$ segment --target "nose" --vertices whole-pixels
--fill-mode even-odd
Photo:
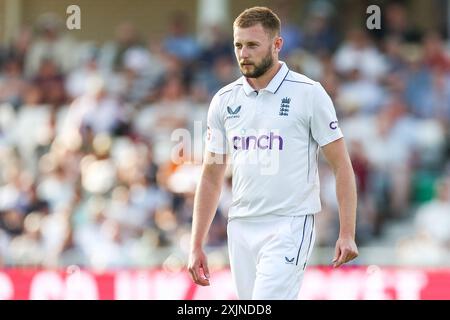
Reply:
[[[242,59],[245,59],[249,57],[248,51],[246,47],[244,47],[246,46],[242,47],[239,54]]]

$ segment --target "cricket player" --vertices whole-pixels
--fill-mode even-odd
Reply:
[[[205,287],[210,284],[208,265],[203,246],[217,208],[225,171],[228,161],[232,168],[232,202],[228,215],[228,245],[231,271],[239,299],[298,299],[304,272],[314,244],[315,236],[315,214],[321,211],[319,192],[318,155],[320,148],[335,174],[337,199],[339,204],[340,233],[336,243],[333,264],[336,268],[358,256],[355,240],[356,208],[357,197],[354,173],[332,102],[321,84],[293,71],[284,62],[277,60],[284,41],[280,36],[280,20],[274,12],[265,7],[253,7],[242,12],[233,23],[235,53],[242,77],[218,91],[211,101],[207,122],[208,129],[204,162],[201,177],[195,195],[190,256],[188,269],[194,282]]]

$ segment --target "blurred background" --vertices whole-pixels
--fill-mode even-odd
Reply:
[[[62,278],[84,269],[96,273],[98,286],[116,270],[148,270],[151,288],[159,271],[166,280],[181,276],[189,293],[175,298],[218,297],[207,294],[196,296],[184,272],[188,256],[194,191],[200,171],[207,112],[210,100],[219,89],[240,76],[233,54],[232,21],[243,9],[256,5],[268,5],[281,17],[284,42],[281,58],[292,69],[322,83],[334,102],[355,170],[358,188],[358,214],[357,237],[360,255],[349,267],[365,279],[384,270],[426,270],[411,278],[399,275],[416,283],[435,281],[450,283],[450,0],[423,1],[294,0],[238,1],[233,0],[133,1],[0,0],[0,299],[17,298],[84,297],[65,295],[55,288],[50,295],[29,287],[39,270],[55,270]],[[320,279],[334,279],[331,271],[326,268],[331,262],[338,233],[338,217],[333,174],[321,157],[322,212],[317,217],[317,238],[311,261],[310,290]],[[209,234],[206,248],[212,269],[224,276],[222,283],[230,292],[226,240],[227,211],[231,200],[231,179],[225,180],[218,210]],[[381,8],[381,29],[370,30],[366,27],[367,7],[375,3]],[[81,29],[69,30],[66,23],[71,14],[65,11],[72,4],[80,6]],[[192,134],[191,143],[181,143],[171,137],[176,128],[184,128]],[[338,298],[343,296],[325,296],[325,288],[322,293],[306,295],[312,298]],[[448,287],[436,297],[450,299]],[[110,298],[139,297],[115,293]],[[398,295],[386,294],[377,298],[402,298]],[[157,295],[143,294],[143,298],[162,298]],[[170,286],[161,286],[168,298]],[[23,281],[29,289],[18,289]],[[173,162],[174,151],[181,161]],[[110,297],[105,293],[93,298]]]

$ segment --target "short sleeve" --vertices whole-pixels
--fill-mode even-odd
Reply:
[[[207,123],[206,148],[209,152],[220,154],[227,154],[227,145],[225,129],[224,127],[220,109],[220,98],[216,94],[211,101],[210,106],[208,110]]]
[[[312,99],[311,126],[311,132],[314,139],[321,147],[343,137],[337,118],[333,102],[325,90],[319,82],[314,86]]]

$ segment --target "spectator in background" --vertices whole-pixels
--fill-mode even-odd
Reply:
[[[190,122],[190,116],[192,112],[192,106],[186,96],[187,90],[183,83],[182,79],[178,73],[165,78],[161,86],[159,100],[155,103],[142,108],[134,119],[133,126],[137,133],[152,142],[155,150],[155,161],[160,164],[169,161],[171,154],[171,149],[174,145],[170,138],[173,131],[178,128],[186,128]]]
[[[424,236],[437,245],[450,250],[450,232],[449,234],[450,226],[450,177],[445,176],[435,182],[435,196],[433,200],[420,206],[415,217],[415,224],[417,235],[421,235]]]
[[[84,133],[87,127],[93,130],[94,134],[104,133],[113,134],[125,120],[124,108],[118,99],[107,92],[105,85],[105,81],[102,77],[96,76],[87,79],[88,85],[88,90],[85,95],[81,96],[73,101],[68,112],[66,120],[67,124],[66,130],[80,130]]]
[[[66,267],[75,265],[82,267],[89,266],[87,258],[85,253],[82,247],[78,246],[75,241],[74,234],[74,230],[72,225],[70,225],[61,242],[59,246],[55,251],[56,266],[61,267]]]
[[[13,143],[17,146],[19,154],[23,160],[23,169],[29,170],[34,174],[38,174],[38,169],[37,167],[39,154],[38,153],[39,146],[46,144],[51,137],[49,134],[49,127],[51,120],[51,111],[49,105],[42,104],[42,91],[36,86],[31,85],[27,87],[24,97],[23,96],[24,103],[18,111],[11,136]]]
[[[41,98],[40,102],[44,104],[48,104],[52,108],[56,109],[65,103],[66,99],[64,80],[63,74],[59,71],[57,66],[54,61],[47,59],[42,59],[38,70],[36,74],[32,79],[32,84],[40,90],[41,94]]]
[[[442,69],[435,68],[432,72],[432,82],[429,95],[429,110],[433,118],[437,119],[441,122],[444,127],[447,127],[450,121],[450,73],[446,72]]]
[[[18,204],[20,209],[24,214],[28,214],[37,211],[42,212],[45,214],[49,214],[50,212],[49,202],[39,196],[36,183],[32,183],[22,194]]]
[[[45,249],[42,240],[42,220],[44,216],[42,213],[38,212],[31,213],[24,219],[22,224],[23,228],[23,232],[15,236],[11,240],[9,250],[11,259],[16,265],[23,266],[32,266],[37,267],[45,265]]]
[[[343,81],[339,89],[337,100],[340,104],[351,104],[355,108],[357,108],[357,112],[361,113],[372,114],[378,112],[384,99],[386,94],[385,92],[378,82],[364,77],[363,72],[360,68],[360,66],[355,66],[354,69],[346,71],[346,81]]]
[[[24,231],[24,222],[25,216],[18,209],[14,208],[10,208],[1,212],[1,219],[0,224],[1,228],[5,231],[8,236],[13,237],[20,236]]]
[[[33,41],[26,55],[25,62],[25,75],[28,77],[33,77],[39,69],[44,59],[53,61],[58,69],[65,73],[71,70],[76,65],[78,52],[77,49],[77,42],[68,35],[63,33],[63,22],[58,16],[52,13],[47,13],[39,17],[36,27],[37,36]]]
[[[23,80],[21,65],[19,60],[12,58],[5,62],[2,72],[0,74],[0,103],[8,103],[14,107],[14,109],[18,109],[23,103],[22,98],[26,87],[26,83],[24,79]]]
[[[296,50],[297,50],[303,46],[303,34],[298,24],[294,23],[292,18],[292,14],[296,13],[293,7],[293,3],[289,1],[283,0],[277,0],[275,4],[279,16],[282,23],[281,28],[281,32],[280,36],[284,39],[283,49],[280,53],[281,59],[285,59]]]
[[[138,106],[144,103],[151,93],[156,87],[158,82],[165,75],[165,68],[162,60],[151,52],[147,48],[141,47],[134,47],[127,50],[124,55],[123,69],[121,71],[121,75],[123,82],[123,86],[120,91],[121,98]]]
[[[363,79],[374,81],[378,81],[382,75],[386,73],[387,67],[382,55],[375,45],[374,45],[365,30],[352,28],[347,34],[345,40],[338,48],[334,56],[336,69],[343,77],[348,78],[355,69],[359,71]]]
[[[378,30],[374,30],[374,34],[380,39],[390,37],[397,37],[403,42],[411,43],[420,41],[421,33],[416,26],[415,27],[409,19],[407,9],[405,5],[402,1],[391,1],[386,4],[385,8],[381,8],[383,13],[381,17],[382,20],[381,23],[383,27]]]
[[[423,118],[434,118],[439,119],[445,123],[450,120],[450,58],[443,48],[442,39],[435,33],[430,33],[424,38],[423,45],[423,50],[417,56],[410,60],[409,67],[410,71],[409,76],[406,80],[406,98],[411,108],[411,111],[417,116]]]
[[[354,144],[360,144],[368,161],[367,165],[371,169],[368,173],[367,191],[373,197],[373,201],[377,215],[382,215],[373,220],[379,224],[391,217],[405,217],[407,213],[410,190],[412,163],[412,157],[416,147],[417,135],[410,130],[418,125],[408,112],[407,106],[401,96],[391,96],[384,102],[378,114],[371,116],[360,114],[344,121],[341,126],[347,137]],[[381,230],[381,226],[376,226],[376,230]]]
[[[233,53],[232,46],[230,46],[231,41],[229,37],[226,33],[224,29],[218,25],[213,25],[208,27],[208,40],[202,43],[203,44],[199,58],[199,62],[202,68],[209,68],[209,66],[213,65],[216,60],[225,57],[233,58]]]
[[[372,188],[382,188],[375,193],[381,196],[377,201],[377,206],[379,214],[386,214],[391,217],[402,218],[406,217],[410,193],[412,162],[412,157],[416,144],[417,136],[411,132],[411,128],[415,126],[416,122],[407,112],[407,107],[404,101],[401,97],[391,97],[382,108],[377,116],[375,136],[367,141],[365,150],[371,160],[371,164],[374,169],[373,173],[374,177]],[[389,149],[389,153],[384,151]],[[388,207],[384,206],[388,203]]]
[[[200,52],[200,48],[194,36],[190,35],[188,32],[188,18],[186,14],[180,11],[173,13],[170,19],[169,30],[169,34],[165,37],[164,42],[164,49],[170,54],[175,56],[179,59],[186,63],[192,62],[199,56]]]
[[[32,31],[29,26],[23,26],[19,28],[16,34],[14,34],[10,44],[3,47],[0,43],[0,68],[2,67],[4,62],[11,60],[18,61],[20,68],[20,70],[24,71],[27,53],[31,45],[33,38]]]
[[[69,203],[74,196],[75,192],[75,186],[69,178],[69,174],[66,170],[61,164],[57,164],[56,167],[52,168],[47,172],[46,172],[41,175],[39,184],[37,190],[39,197],[47,202],[48,202],[52,212],[65,206]]]
[[[423,57],[425,66],[433,70],[438,69],[444,72],[450,72],[450,58],[448,54],[445,50],[443,40],[439,33],[431,31],[426,34],[422,41],[424,53]]]
[[[232,50],[227,29],[211,26],[208,41],[197,43],[195,35],[188,32],[188,22],[183,13],[175,12],[167,35],[142,34],[143,42],[132,22],[124,22],[117,27],[115,37],[102,46],[89,42],[76,42],[63,32],[61,23],[46,15],[39,19],[35,34],[28,26],[21,27],[10,43],[0,43],[0,265],[44,265],[48,261],[55,265],[78,264],[89,266],[130,265],[137,266],[160,265],[167,257],[164,250],[186,253],[185,240],[189,237],[192,191],[196,184],[202,150],[194,150],[194,156],[183,148],[182,165],[173,163],[170,158],[173,145],[169,138],[174,129],[183,128],[193,133],[194,120],[201,121],[205,133],[207,108],[211,93],[235,76],[238,70],[229,60]],[[348,146],[357,180],[359,196],[358,242],[367,244],[383,238],[384,232],[397,213],[413,222],[415,203],[430,199],[434,176],[441,176],[450,162],[450,72],[444,38],[435,32],[426,33],[422,40],[418,29],[409,21],[406,5],[398,1],[388,3],[382,10],[382,29],[369,31],[381,42],[372,42],[366,34],[350,31],[344,42],[336,42],[343,36],[334,22],[337,12],[330,1],[310,1],[305,7],[305,25],[287,25],[281,30],[287,41],[282,52],[290,46],[292,50],[284,58],[293,69],[321,82],[335,104],[341,127],[348,139]],[[331,245],[336,232],[334,185],[332,173],[324,169],[321,176],[324,211],[330,213],[317,216],[318,244]],[[225,243],[223,231],[229,203],[225,192],[214,222],[209,244],[219,250]],[[442,258],[444,251],[429,249],[426,240],[412,243],[423,261],[426,253]],[[190,141],[202,145],[205,136],[197,134]],[[110,247],[115,256],[110,259],[101,254]],[[131,232],[127,225],[136,225],[140,222],[140,232]],[[300,12],[286,9],[286,14],[295,19]],[[224,190],[229,190],[231,180],[227,179]],[[282,0],[279,9],[285,8]]]
[[[208,68],[204,68],[198,71],[194,78],[193,88],[196,86],[205,90],[207,94],[207,97],[212,97],[214,93],[226,84],[236,77],[238,71],[235,66],[233,62],[232,58],[226,55],[216,57],[216,58]]]
[[[387,66],[387,77],[391,73],[403,73],[407,71],[407,62],[404,56],[404,47],[405,45],[399,37],[392,36],[384,38],[382,43],[383,51],[385,55],[385,59]]]
[[[128,49],[141,46],[140,38],[136,29],[132,22],[125,21],[118,25],[115,36],[116,38],[114,41],[108,42],[102,47],[100,51],[99,62],[100,67],[102,70],[115,72],[121,70],[124,62],[123,58],[125,53]]]
[[[93,77],[101,77],[103,73],[102,72],[99,67],[98,60],[98,53],[96,48],[88,48],[80,55],[80,62],[75,69],[70,72],[67,77],[65,83],[65,89],[69,98],[71,102],[78,97],[85,95],[88,91],[91,83],[89,79]]]
[[[109,194],[117,184],[117,168],[111,155],[111,151],[113,139],[109,134],[97,134],[92,141],[93,152],[87,155],[82,159],[83,167],[81,171],[81,183],[83,188],[88,194],[97,195],[104,195]]]
[[[304,31],[304,45],[305,49],[314,54],[321,56],[332,54],[336,48],[338,37],[336,29],[333,25],[333,19],[334,9],[330,3],[325,1],[313,1],[309,7],[306,17]]]
[[[450,247],[450,177],[447,175],[435,182],[435,197],[430,202],[426,203],[419,207],[413,221],[414,233],[403,238],[397,243],[397,249],[399,262],[404,264],[437,266],[447,262],[449,257]]]
[[[431,77],[429,85],[429,90],[428,99],[424,107],[428,109],[425,114],[441,120],[445,126],[450,120],[450,56],[445,50],[441,36],[435,32],[431,32],[426,34],[423,41],[424,55],[424,64],[430,72]]]

